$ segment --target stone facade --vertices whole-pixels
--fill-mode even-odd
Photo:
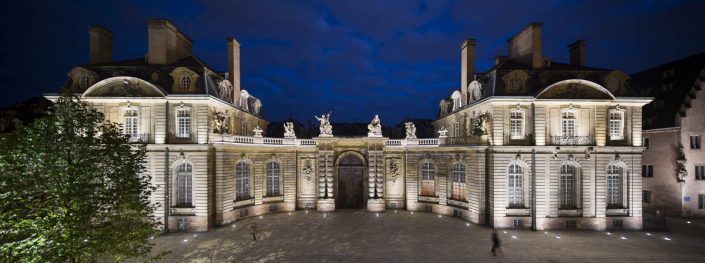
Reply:
[[[484,74],[474,73],[474,39],[462,42],[463,82],[453,96],[441,102],[440,117],[432,123],[436,131],[444,131],[441,137],[421,138],[408,134],[404,140],[383,137],[378,117],[369,125],[370,133],[367,137],[336,137],[336,133],[306,138],[300,136],[272,137],[253,136],[255,127],[268,128],[269,122],[262,117],[260,101],[239,86],[239,42],[228,39],[230,64],[229,75],[218,74],[190,55],[190,41],[168,21],[151,21],[148,61],[105,62],[109,55],[100,55],[100,65],[88,64],[73,69],[65,88],[73,90],[111,121],[123,124],[123,129],[136,140],[148,144],[147,170],[158,189],[151,199],[161,205],[156,215],[170,230],[201,231],[231,223],[243,217],[301,209],[331,212],[342,207],[355,207],[374,212],[402,209],[459,217],[477,224],[486,224],[499,228],[569,229],[641,229],[641,107],[650,100],[631,96],[622,72],[584,67],[580,64],[560,64],[541,57],[540,24],[532,24],[510,42],[510,57],[501,59],[496,67]],[[320,121],[329,126],[327,116]]]
[[[701,53],[649,69],[635,74],[633,81],[635,87],[644,95],[655,97],[654,101],[644,107],[645,114],[644,119],[645,124],[644,139],[648,146],[643,154],[643,179],[644,211],[654,213],[659,212],[671,216],[705,218],[705,153],[701,144],[701,139],[705,134],[705,104],[702,100],[705,86],[705,53]]]

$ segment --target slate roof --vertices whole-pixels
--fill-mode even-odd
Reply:
[[[671,62],[633,74],[631,80],[631,86],[642,96],[654,97],[654,101],[644,106],[643,111],[644,129],[653,129],[674,127],[678,125],[676,120],[678,116],[685,116],[687,108],[689,108],[691,99],[695,97],[688,96],[693,89],[699,89],[699,82],[705,81],[705,51],[694,55]]]

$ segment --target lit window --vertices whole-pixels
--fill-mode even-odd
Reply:
[[[698,180],[705,180],[705,165],[695,165],[695,179]]]
[[[180,79],[180,87],[184,90],[189,90],[192,84],[192,79],[188,76],[182,76]]]
[[[576,201],[575,180],[576,168],[571,165],[562,165],[560,169],[560,205],[561,209],[572,209],[576,208]]]
[[[451,175],[452,186],[451,189],[451,198],[455,200],[459,200],[464,201],[466,200],[466,182],[465,169],[465,165],[459,163],[453,164],[453,169]]]
[[[621,208],[623,204],[622,203],[622,169],[615,165],[609,165],[607,172],[607,204],[608,208]]]
[[[129,135],[132,137],[138,137],[139,124],[139,118],[137,109],[126,109],[124,115],[124,119],[123,128],[124,134]]]
[[[515,110],[510,112],[510,139],[515,140],[519,140],[524,139],[524,112],[520,110]]]
[[[435,196],[435,167],[431,162],[426,162],[422,164],[421,174],[422,183],[421,196]]]
[[[177,166],[176,179],[176,207],[192,207],[192,167],[189,163],[185,163]]]
[[[642,202],[647,203],[651,203],[651,195],[652,195],[651,191],[645,190],[643,190],[643,195]]]
[[[176,137],[179,138],[190,138],[191,124],[190,110],[188,109],[178,109],[176,112]]]
[[[460,137],[461,132],[460,131],[460,124],[459,122],[455,122],[453,125],[453,137]]]
[[[690,135],[690,148],[693,149],[700,149],[700,135]]]
[[[267,196],[280,196],[280,167],[279,163],[271,161],[267,164],[266,171],[267,192]]]
[[[653,177],[653,165],[642,165],[642,177]]]
[[[507,191],[508,199],[508,203],[509,207],[514,207],[519,208],[524,206],[523,197],[523,168],[517,164],[513,164],[508,167],[508,187]]]
[[[563,111],[562,114],[562,136],[565,137],[575,137],[576,123],[576,112],[574,111]]]
[[[235,188],[236,200],[245,200],[250,199],[250,168],[248,163],[241,162],[236,164],[235,178],[236,184]]]
[[[624,124],[624,112],[620,111],[610,111],[609,114],[609,136],[610,140],[620,140],[624,139],[623,131],[624,127],[623,122]]]

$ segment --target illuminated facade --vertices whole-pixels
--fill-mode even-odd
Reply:
[[[397,209],[428,212],[459,217],[477,224],[486,224],[501,228],[559,229],[566,228],[601,230],[616,228],[641,229],[641,107],[650,100],[632,96],[624,72],[584,67],[584,42],[577,42],[570,46],[571,64],[562,64],[541,57],[540,24],[532,24],[509,41],[509,57],[497,58],[497,65],[485,73],[476,75],[474,68],[474,39],[462,44],[462,87],[440,103],[439,118],[432,123],[436,132],[428,138],[416,138],[415,124],[406,124],[404,139],[391,139],[382,135],[380,120],[375,117],[368,127],[369,133],[355,137],[338,137],[326,114],[319,117],[321,135],[301,139],[289,123],[280,136],[266,136],[273,127],[261,115],[262,102],[240,87],[239,42],[228,39],[228,74],[217,73],[191,55],[191,41],[166,20],[150,20],[148,51],[145,59],[111,62],[112,34],[99,26],[91,28],[90,63],[72,69],[66,87],[78,93],[111,121],[122,123],[124,132],[148,145],[147,170],[158,189],[152,198],[161,205],[156,215],[172,230],[204,231],[210,228],[231,223],[239,218],[267,213],[305,209],[325,211],[348,208],[380,212]]]

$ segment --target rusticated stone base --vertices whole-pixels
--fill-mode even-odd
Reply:
[[[384,199],[368,199],[367,204],[367,210],[370,212],[384,212],[386,207]]]
[[[317,211],[322,212],[331,212],[335,211],[335,200],[331,198],[327,199],[319,199],[317,202]]]

